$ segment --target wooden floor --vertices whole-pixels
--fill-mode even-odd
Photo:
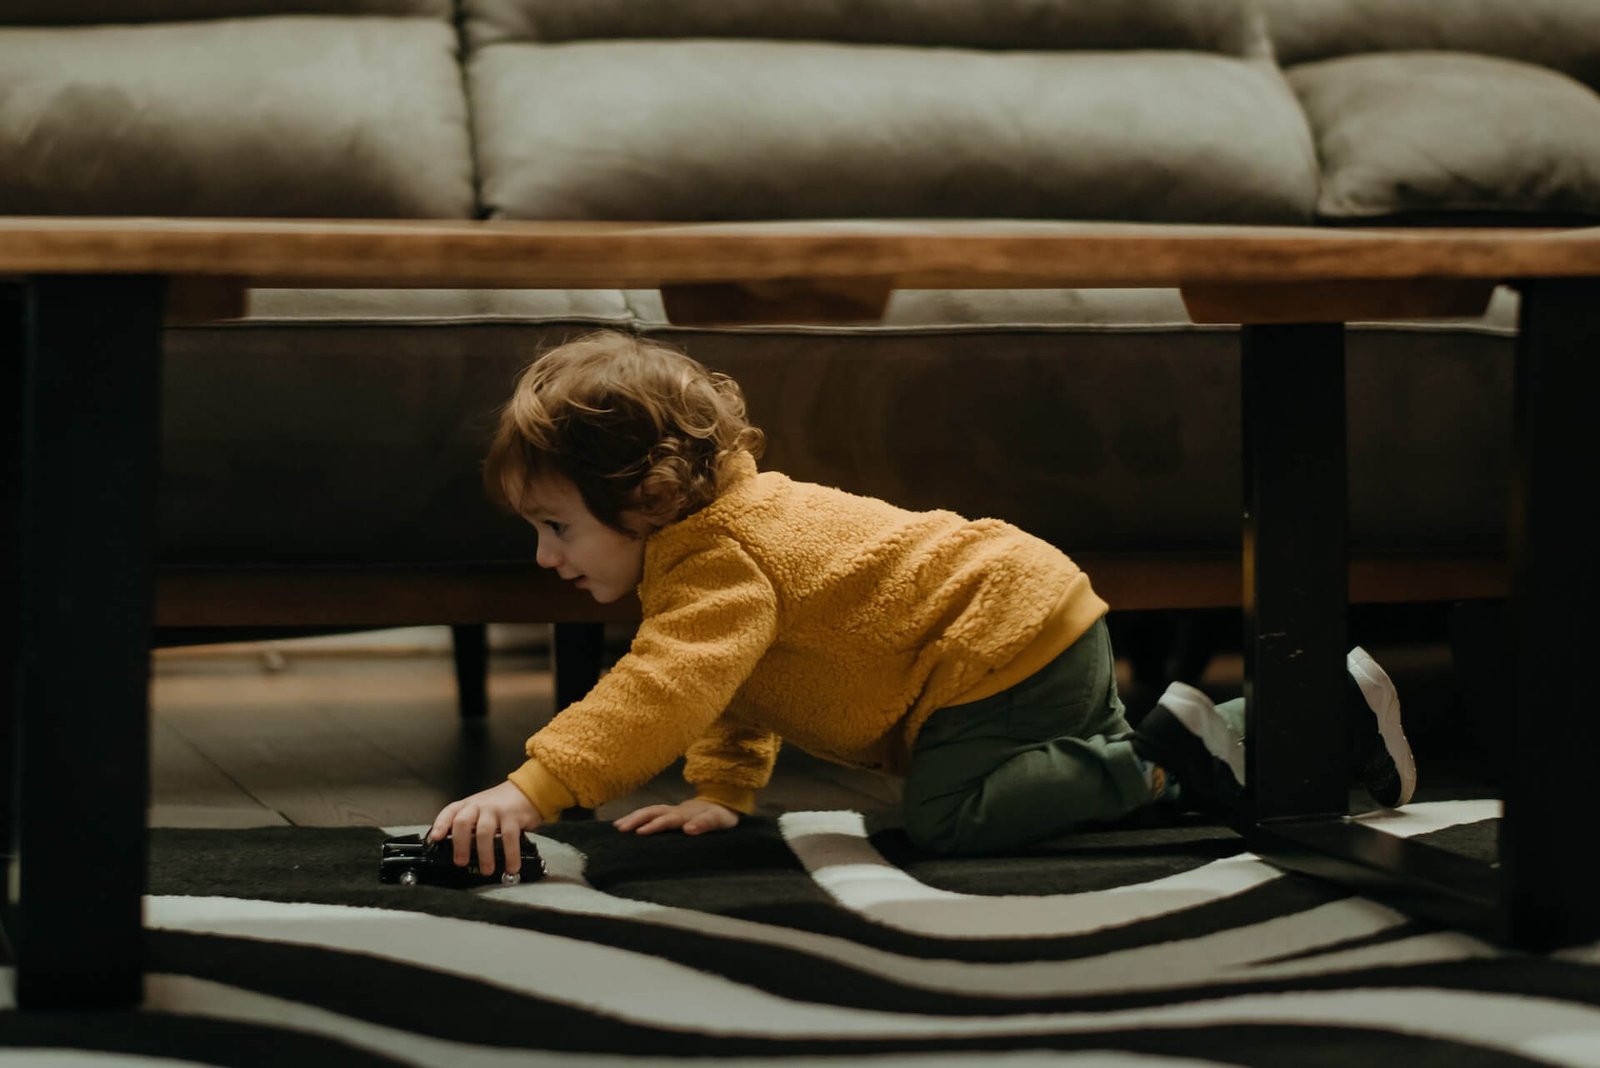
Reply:
[[[502,780],[522,759],[524,740],[552,715],[553,681],[543,654],[529,650],[493,653],[489,680],[490,714],[481,722],[463,721],[457,711],[452,663],[447,648],[293,642],[158,651],[153,663],[151,826],[244,827],[283,824],[314,826],[406,826],[430,822],[445,803]],[[899,786],[887,778],[821,763],[787,749],[761,802],[767,811],[824,808],[878,809],[896,803]],[[603,806],[596,815],[610,819],[643,804],[681,800],[688,792],[676,766],[637,793]]]
[[[308,641],[162,650],[154,658],[152,696],[152,803],[149,820],[152,826],[243,827],[279,824],[395,827],[429,823],[444,804],[499,781],[522,760],[524,739],[552,716],[552,680],[543,650],[527,645],[503,647],[491,656],[489,715],[483,721],[463,721],[457,711],[447,627]],[[822,763],[790,747],[783,751],[772,785],[761,793],[762,812],[839,808],[872,811],[896,805],[899,787],[892,779]],[[1407,728],[1429,781],[1438,782],[1441,765],[1424,747],[1454,701],[1437,647],[1373,650],[1396,677],[1407,705]],[[634,795],[606,804],[596,815],[611,819],[641,804],[679,800],[688,793],[675,766]],[[1216,698],[1238,693],[1240,660],[1224,656],[1213,662],[1203,684]],[[1131,713],[1154,695],[1130,693],[1127,663],[1119,663],[1121,682]]]

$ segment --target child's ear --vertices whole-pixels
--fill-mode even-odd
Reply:
[[[667,524],[670,520],[663,520],[643,510],[631,510],[622,514],[623,523],[636,538],[643,538],[647,537]]]
[[[664,499],[660,494],[648,494],[642,485],[633,490],[630,507],[624,514],[624,519],[628,526],[640,536],[647,536],[677,519],[675,501]]]

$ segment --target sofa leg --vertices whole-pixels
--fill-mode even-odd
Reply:
[[[604,626],[600,623],[569,623],[552,623],[552,640],[551,645],[555,695],[555,708],[557,712],[584,697],[600,679],[604,640]]]
[[[568,705],[584,697],[600,678],[604,641],[604,625],[600,623],[569,623],[552,623],[551,650],[555,697],[555,709],[558,713]],[[593,809],[572,808],[563,815],[565,819],[593,818]]]
[[[452,625],[452,642],[460,715],[466,719],[480,719],[487,715],[487,625],[482,623]]]
[[[1512,607],[1506,600],[1458,602],[1452,606],[1448,620],[1448,636],[1452,657],[1452,669],[1465,723],[1458,726],[1471,751],[1473,773],[1497,787],[1501,785],[1506,711],[1515,707],[1517,695],[1509,661],[1512,639]]]

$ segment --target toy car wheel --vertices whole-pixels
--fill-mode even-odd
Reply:
[[[398,878],[398,882],[404,886],[411,887],[417,885],[419,881],[417,873],[413,870],[408,870],[401,873]]]
[[[521,873],[502,872],[500,880],[502,884],[507,886],[520,884],[521,880]]]

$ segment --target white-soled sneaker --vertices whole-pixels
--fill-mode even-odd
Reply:
[[[1173,682],[1131,736],[1134,750],[1143,759],[1158,765],[1179,783],[1179,804],[1202,811],[1230,817],[1236,814],[1245,779],[1245,746],[1203,692],[1182,682]]]
[[[1414,757],[1402,727],[1400,702],[1396,688],[1387,673],[1365,650],[1358,646],[1347,653],[1347,667],[1351,683],[1348,699],[1351,717],[1364,715],[1367,709],[1375,719],[1376,731],[1358,731],[1358,775],[1375,802],[1385,807],[1397,808],[1410,801],[1415,790],[1417,775]]]

